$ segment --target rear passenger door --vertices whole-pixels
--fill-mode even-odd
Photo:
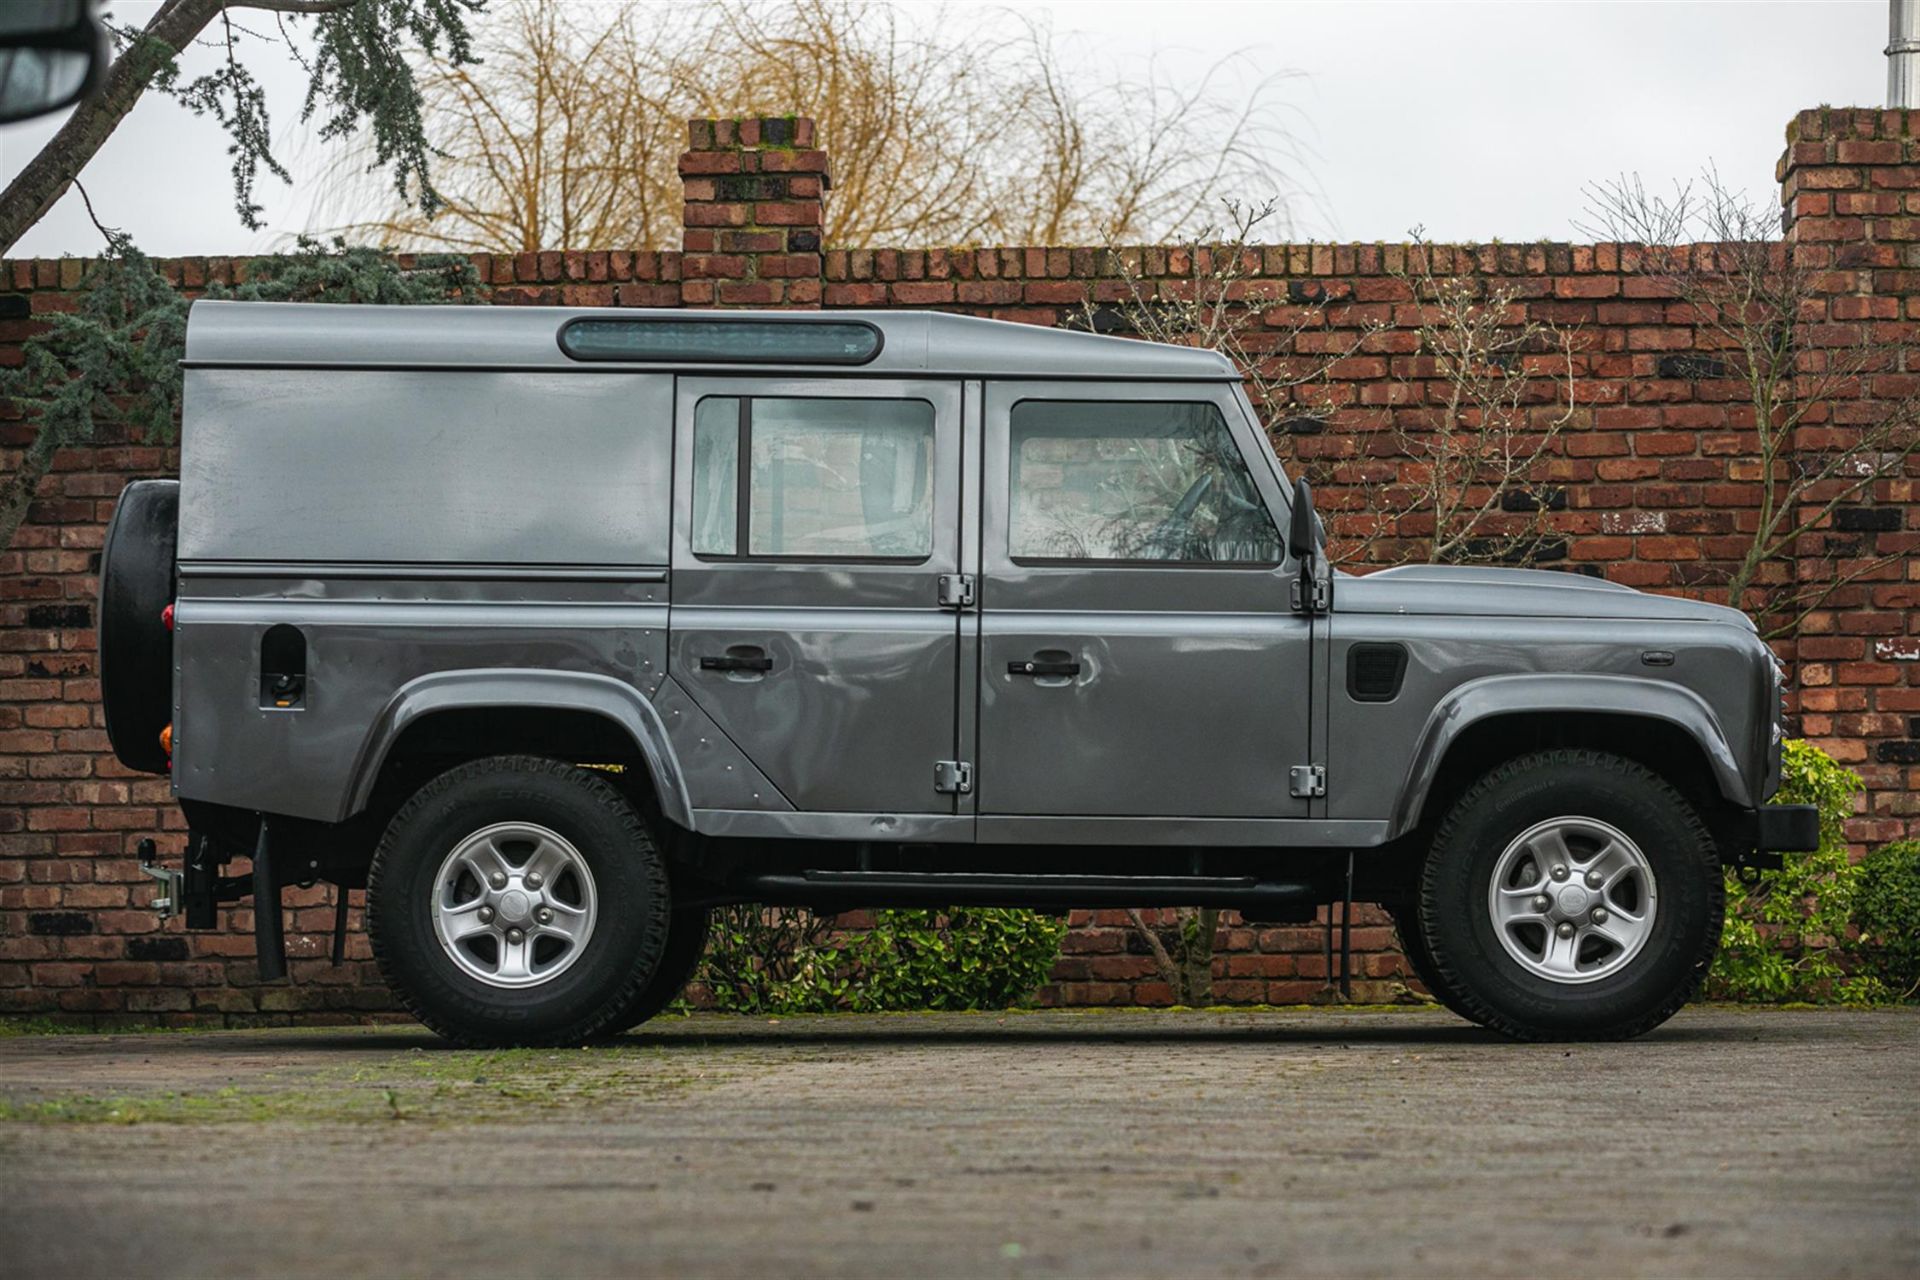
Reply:
[[[958,571],[961,384],[933,380],[680,378],[676,405],[676,497],[669,674],[798,811],[818,813],[953,814],[956,797],[935,788],[935,763],[954,757],[959,614],[940,605],[940,578]]]
[[[1291,611],[1278,476],[1233,387],[1222,384],[987,383],[984,396],[978,814],[982,840],[1104,838],[1149,843],[1223,837],[1219,824],[1194,826],[1192,819],[1272,819],[1308,816],[1308,800],[1290,795],[1289,767],[1309,761],[1310,623]]]

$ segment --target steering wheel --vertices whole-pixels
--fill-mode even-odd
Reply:
[[[1214,481],[1214,473],[1208,472],[1196,478],[1170,513],[1155,526],[1145,545],[1151,548],[1175,549],[1179,544],[1175,534],[1189,519],[1210,491]]]

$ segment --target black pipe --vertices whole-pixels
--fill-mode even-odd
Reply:
[[[263,982],[283,979],[287,974],[281,901],[281,887],[270,846],[268,818],[262,815],[252,861],[252,884],[256,950],[260,977]]]
[[[202,834],[192,833],[189,839],[189,850],[185,860],[183,891],[185,926],[191,930],[209,930],[218,927],[218,868],[212,841]]]
[[[332,966],[337,968],[343,965],[348,921],[349,891],[344,885],[336,885],[336,897],[334,926],[331,959]]]
[[[1351,917],[1353,902],[1354,856],[1350,850],[1348,854],[1342,909],[1340,982],[1342,999],[1350,1004],[1352,1000],[1351,965]]]
[[[1334,991],[1336,985],[1333,938],[1334,934],[1334,904],[1330,902],[1325,905],[1324,925],[1322,931],[1324,984],[1323,991],[1329,995]]]

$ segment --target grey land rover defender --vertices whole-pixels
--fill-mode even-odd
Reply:
[[[399,308],[200,302],[188,325],[181,479],[129,485],[106,537],[99,618],[104,704],[115,753],[131,768],[169,773],[190,830],[182,867],[154,866],[161,908],[207,930],[222,903],[252,898],[261,973],[283,976],[282,886],[319,880],[364,890],[374,955],[406,1007],[447,1038],[481,1044],[569,1044],[631,1028],[672,1000],[695,970],[715,906],[1222,906],[1251,921],[1305,921],[1333,901],[1383,903],[1422,981],[1459,1014],[1514,1037],[1626,1037],[1660,1024],[1695,991],[1721,933],[1723,865],[1764,865],[1818,842],[1811,808],[1764,805],[1780,782],[1781,671],[1742,613],[1568,574],[1412,566],[1356,577],[1329,568],[1306,484],[1288,485],[1229,361],[1211,352],[926,312],[735,313],[529,308]]]

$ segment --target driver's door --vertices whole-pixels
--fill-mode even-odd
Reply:
[[[1118,818],[1280,818],[1308,816],[1308,800],[1290,795],[1289,767],[1309,761],[1310,622],[1288,605],[1292,572],[1281,533],[1286,509],[1266,447],[1230,385],[987,383],[984,400],[979,764],[976,800],[985,835],[994,816],[1077,815]]]

